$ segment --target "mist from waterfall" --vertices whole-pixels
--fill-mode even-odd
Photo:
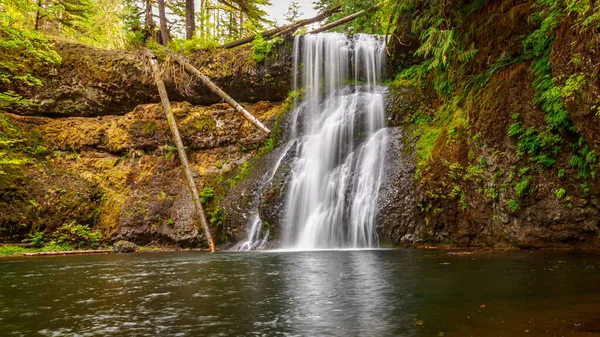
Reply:
[[[297,156],[292,166],[291,179],[288,191],[281,248],[292,249],[362,248],[376,246],[378,242],[375,227],[376,203],[384,166],[384,156],[388,140],[384,114],[384,88],[380,86],[385,60],[384,40],[380,37],[362,34],[351,37],[336,32],[296,37],[294,47],[294,88],[302,90],[302,100],[292,117],[291,135],[295,142]]]

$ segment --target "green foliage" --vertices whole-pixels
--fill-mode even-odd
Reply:
[[[0,93],[0,111],[6,111],[11,109],[12,108],[25,104],[26,102],[20,95],[16,94],[12,91],[8,91],[6,92]]]
[[[273,43],[264,39],[261,34],[257,34],[254,39],[252,43],[252,47],[253,59],[257,62],[261,62],[265,60],[267,55],[272,51]]]
[[[8,245],[4,245],[6,246],[0,246],[0,256],[5,256],[20,255],[26,253],[36,252],[41,250],[38,248],[34,248],[18,246]]]
[[[484,87],[491,79],[495,75],[501,71],[512,66],[522,62],[522,57],[519,55],[507,54],[495,60],[489,68],[484,72],[470,77],[467,84],[474,84],[478,88]]]
[[[564,188],[560,188],[556,190],[555,189],[555,194],[558,199],[560,199],[566,194],[566,190]]]
[[[50,243],[49,245],[42,247],[40,251],[43,252],[47,252],[66,251],[71,251],[76,249],[72,246],[66,243],[59,244],[57,243]]]
[[[144,47],[146,41],[145,40],[146,38],[144,33],[140,30],[135,30],[137,31],[128,31],[125,35],[125,47],[129,49],[134,50],[139,49]],[[172,48],[174,47],[169,47]]]
[[[195,38],[189,40],[183,39],[175,39],[169,42],[168,47],[170,50],[187,55],[189,57],[193,57],[198,50],[203,50],[215,48],[219,46],[219,43],[211,40],[207,41],[203,40],[198,37],[193,37]]]
[[[333,31],[341,32],[351,34],[361,33],[380,34],[384,34],[383,23],[388,21],[388,8],[383,8],[378,10],[373,10],[366,14],[359,17],[352,21],[334,28]],[[313,0],[315,10],[320,12],[332,9],[341,5],[341,11],[330,16],[326,22],[330,23],[365,9],[370,9],[374,6],[382,2],[378,0]]]
[[[507,134],[509,136],[514,137],[518,136],[524,132],[524,131],[520,123],[519,122],[515,122],[510,125]]]
[[[434,124],[430,125],[424,123],[419,125],[419,127],[416,132],[418,137],[417,148],[418,164],[423,165],[425,161],[429,157],[438,136],[441,131],[441,127]]]
[[[53,44],[42,34],[36,31],[23,31],[13,28],[14,19],[0,11],[0,84],[16,84],[30,86],[41,85],[41,81],[32,75],[32,71],[43,66],[49,66],[59,64],[62,60],[53,48]],[[0,93],[0,111],[24,103],[21,97],[9,91]]]
[[[103,236],[99,230],[92,230],[86,225],[77,224],[74,220],[72,222],[64,224],[50,234],[48,236],[50,246],[56,245],[63,246],[67,245],[79,248],[88,247],[98,247]]]
[[[245,162],[239,170],[237,175],[233,178],[233,181],[238,183],[242,181],[250,172],[252,168],[253,164],[249,162]]]
[[[578,29],[583,30],[598,28],[600,27],[600,3],[592,0],[537,0],[538,5],[542,6],[546,12],[556,13],[555,15],[563,17],[568,16],[575,18],[575,25]]]
[[[524,58],[529,60],[541,58],[547,55],[551,47],[554,40],[554,30],[560,25],[561,14],[559,11],[546,9],[536,13],[533,17],[533,22],[540,22],[540,27],[531,34],[527,36],[523,43],[524,49]]]
[[[548,54],[542,57],[533,63],[534,71],[536,77],[533,83],[533,86],[537,93],[534,102],[545,112],[549,130],[561,132],[564,131],[573,131],[574,127],[570,119],[569,114],[562,101],[562,95],[561,88],[555,85],[555,82],[552,76],[552,70],[549,61],[549,50]]]
[[[529,181],[528,179],[524,178],[523,177],[522,181],[517,184],[515,189],[515,193],[518,197],[522,197],[526,195],[528,191]]]
[[[485,189],[485,195],[489,198],[493,200],[498,200],[499,196],[499,194],[498,190],[494,187],[487,189]]]
[[[214,196],[214,189],[209,187],[205,187],[200,194],[200,200],[201,204],[206,205]]]
[[[23,241],[26,242],[30,242],[33,246],[38,247],[42,247],[50,240],[44,236],[43,232],[40,231],[33,234],[29,234],[28,238]]]
[[[217,227],[222,227],[225,219],[223,207],[217,206],[213,211],[209,212],[210,220],[209,218],[210,223],[216,226]]]
[[[31,161],[26,157],[23,152],[24,135],[18,127],[12,124],[8,118],[0,111],[0,187],[6,187],[3,175],[7,175],[7,172],[17,170],[13,173],[13,177],[20,175],[18,168]]]
[[[598,164],[598,158],[594,150],[591,149],[589,145],[584,143],[583,137],[580,137],[577,143],[573,144],[572,146],[574,153],[569,162],[569,166],[579,169],[578,176],[579,178],[586,179],[590,178],[594,180],[596,174],[595,170]]]
[[[517,201],[513,199],[511,199],[506,202],[506,205],[511,212],[514,213],[520,211],[520,207]]]
[[[521,158],[528,154],[530,162],[538,163],[548,168],[552,167],[555,163],[555,159],[552,158],[559,152],[560,148],[561,140],[560,136],[553,134],[546,130],[542,131],[539,131],[533,128],[525,130],[521,135],[520,133],[516,154]]]
[[[583,73],[576,73],[578,74],[573,74],[569,76],[569,78],[565,81],[565,85],[561,89],[561,95],[564,101],[573,101],[575,98],[575,94],[581,92],[583,87],[587,82],[586,75]]]

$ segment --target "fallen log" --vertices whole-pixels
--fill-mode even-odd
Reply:
[[[342,6],[339,6],[332,9],[319,14],[317,16],[310,18],[301,20],[294,23],[274,28],[260,33],[261,36],[266,39],[277,34],[292,33],[296,30],[307,25],[314,23],[319,22],[340,11]],[[233,48],[252,42],[256,37],[253,35],[230,42],[223,45],[220,48],[228,49]]]
[[[267,135],[269,135],[271,131],[257,119],[226,93],[215,84],[208,77],[203,74],[189,62],[185,60],[185,58],[175,52],[169,51],[170,56],[177,62],[184,67],[186,71],[195,76],[207,87],[214,93],[220,97],[252,124]]]
[[[362,10],[351,15],[345,17],[333,22],[313,30],[308,33],[309,34],[315,34],[327,31],[331,29],[351,21],[355,19],[360,16],[372,11],[378,9],[383,5],[379,4],[381,5],[376,5],[370,8]]]
[[[72,251],[60,251],[38,252],[24,253],[21,255],[26,256],[46,256],[67,255],[76,255],[99,254],[107,254],[113,252],[110,250],[74,250]]]
[[[200,218],[201,225],[211,252],[215,251],[214,243],[210,231],[208,222],[203,208],[199,199],[199,195],[185,151],[174,116],[171,109],[170,102],[168,98],[167,93],[156,58],[153,53],[148,50],[145,53],[149,59],[155,77],[155,81],[168,122],[177,148],[180,160],[184,169],[188,187],[192,196],[192,199],[197,213]]]

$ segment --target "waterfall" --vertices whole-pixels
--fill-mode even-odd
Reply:
[[[293,72],[294,90],[302,91],[301,98],[290,116],[290,139],[285,152],[293,150],[295,156],[291,165],[281,237],[281,248],[298,250],[340,248],[362,248],[375,247],[378,243],[375,220],[377,213],[377,198],[383,172],[388,136],[385,126],[384,107],[385,87],[381,86],[385,57],[385,45],[382,37],[361,34],[350,37],[336,32],[295,37],[293,52]],[[264,246],[264,239],[260,237],[261,223],[257,212],[246,241],[238,244],[237,248],[248,249]]]

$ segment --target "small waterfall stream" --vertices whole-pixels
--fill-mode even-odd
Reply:
[[[286,199],[285,217],[281,237],[281,248],[303,250],[314,249],[375,247],[378,243],[375,225],[376,203],[384,167],[384,157],[388,141],[388,134],[385,128],[384,103],[385,88],[380,86],[385,62],[385,50],[383,37],[361,34],[350,37],[336,32],[296,37],[294,44],[294,89],[302,90],[302,101],[298,102],[291,116],[290,141],[286,146],[295,150]],[[250,249],[264,247],[264,242],[260,235],[261,220],[257,216],[245,242],[237,248]]]

